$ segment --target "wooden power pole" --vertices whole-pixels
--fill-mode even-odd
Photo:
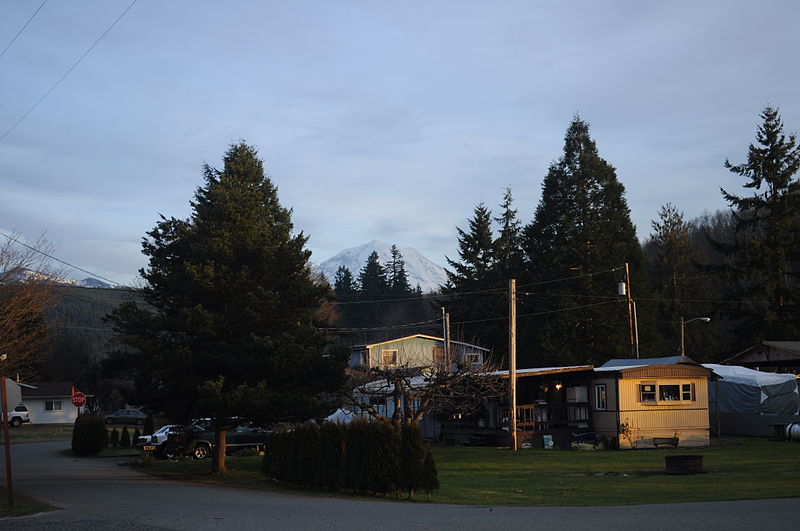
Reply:
[[[510,398],[509,427],[510,444],[512,451],[518,450],[518,444],[516,430],[517,426],[516,409],[516,288],[515,279],[510,279],[509,284],[509,390]]]

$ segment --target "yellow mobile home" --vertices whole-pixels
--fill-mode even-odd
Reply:
[[[712,371],[686,357],[677,356],[668,358],[613,360],[595,369],[591,389],[595,429],[610,439],[617,438],[620,448],[644,448],[662,446],[695,447],[709,445],[708,384]]]

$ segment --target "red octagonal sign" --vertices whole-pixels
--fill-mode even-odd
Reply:
[[[86,397],[84,393],[80,392],[75,392],[72,396],[71,400],[73,405],[77,407],[81,407],[85,405],[86,403]]]

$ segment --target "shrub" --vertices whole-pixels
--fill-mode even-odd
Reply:
[[[141,435],[140,431],[139,430],[137,426],[134,431],[131,442],[135,445]]]
[[[409,498],[413,498],[414,494],[420,487],[422,482],[424,462],[426,454],[426,449],[421,432],[417,424],[406,424],[401,428],[400,441],[400,460],[398,477],[399,481],[398,488],[408,492]]]
[[[369,461],[367,470],[368,478],[368,490],[380,494],[387,494],[397,489],[399,466],[398,456],[399,444],[398,434],[393,425],[386,422],[374,422],[369,424],[371,433],[369,438],[371,443]]]
[[[113,449],[115,449],[119,447],[120,438],[118,429],[116,428],[115,428],[111,430],[110,437],[110,444]]]
[[[121,433],[120,442],[120,447],[122,448],[126,448],[130,447],[131,443],[131,439],[130,434],[127,427],[124,427]]]
[[[432,453],[428,447],[425,453],[423,464],[420,487],[427,493],[428,499],[430,502],[431,493],[435,490],[439,489],[438,472]]]
[[[107,435],[105,426],[103,420],[99,417],[92,415],[79,415],[75,422],[72,437],[72,450],[76,455],[83,456],[93,455],[98,453],[103,450],[107,443]]]
[[[345,443],[345,429],[340,423],[324,422],[320,428],[320,443],[318,477],[318,484],[323,487],[333,490],[337,490],[341,483],[342,468],[344,465]]]

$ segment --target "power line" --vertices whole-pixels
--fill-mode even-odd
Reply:
[[[41,4],[25,23],[21,28],[6,46],[0,54],[0,58],[1,58],[27,27],[33,19],[47,2],[49,0],[44,0]]]
[[[410,328],[441,322],[441,318],[438,318],[430,320],[413,323],[409,323],[392,326],[388,326],[367,328],[327,328],[323,327],[319,328],[321,330],[335,332],[356,332],[377,331]]]
[[[56,82],[0,137],[0,142],[7,137],[32,111],[36,109],[41,102],[61,83],[112,29],[134,5],[139,0],[133,0],[131,3],[117,18],[100,36]]]
[[[356,301],[335,301],[335,304],[340,305],[351,305],[392,302],[409,301],[431,299],[439,299],[454,298],[469,295],[483,294],[498,293],[508,291],[504,288],[494,288],[492,289],[478,290],[474,291],[445,294],[436,293],[405,297]]]
[[[531,286],[542,285],[576,279],[581,278],[590,277],[602,274],[614,272],[624,269],[624,265],[620,267],[616,267],[608,270],[603,271],[591,272],[573,276],[537,282],[519,285],[519,288]]]
[[[121,285],[117,282],[87,270],[79,267],[53,256],[25,243],[14,237],[8,235],[0,231],[0,234],[9,240],[25,247],[50,259],[63,264],[67,266],[116,285]]]

